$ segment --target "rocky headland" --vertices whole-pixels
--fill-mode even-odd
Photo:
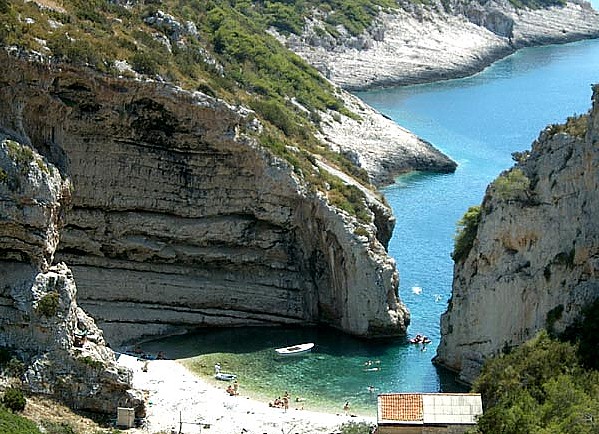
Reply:
[[[2,129],[7,136],[36,149],[72,182],[71,208],[65,212],[55,259],[69,264],[77,283],[79,303],[95,318],[111,344],[118,345],[139,337],[181,332],[198,327],[211,326],[324,323],[359,336],[392,336],[404,334],[410,317],[397,297],[398,277],[394,262],[385,251],[394,223],[390,209],[370,190],[324,161],[318,161],[318,170],[328,171],[366,194],[368,216],[366,222],[331,205],[322,192],[314,191],[299,178],[289,164],[268,152],[252,137],[261,127],[250,111],[198,92],[188,92],[168,84],[104,77],[96,73],[66,65],[52,66],[4,53],[2,57],[9,70],[2,78]],[[31,236],[20,214],[2,226],[14,235],[4,248],[18,260],[24,259],[19,246]]]
[[[414,84],[468,76],[480,71],[495,61],[523,47],[568,42],[582,39],[599,37],[599,12],[593,10],[587,1],[568,1],[565,5],[542,8],[515,7],[507,0],[492,0],[483,2],[443,1],[427,5],[405,2],[399,10],[381,12],[370,27],[359,35],[353,35],[339,26],[334,36],[326,31],[325,17],[318,13],[308,19],[302,35],[292,34],[285,36],[273,31],[286,45],[316,67],[328,78],[345,89],[360,90],[371,88]]]
[[[533,144],[531,151],[515,154],[517,164],[489,186],[480,210],[479,222],[470,226],[474,236],[471,246],[455,263],[452,295],[448,309],[441,319],[441,341],[435,361],[460,373],[460,379],[470,383],[477,377],[485,359],[499,354],[530,339],[542,328],[556,334],[562,332],[579,317],[583,309],[599,298],[599,227],[597,223],[599,178],[599,88],[594,86],[593,107],[588,116],[570,118],[566,124],[548,126]]]
[[[0,135],[0,268],[0,347],[12,353],[18,362],[12,363],[9,377],[2,377],[0,385],[24,386],[31,392],[58,399],[78,409],[111,414],[118,405],[135,407],[139,416],[144,416],[143,396],[133,389],[131,372],[117,364],[114,352],[107,347],[102,332],[91,318],[78,305],[76,299],[77,291],[71,270],[63,263],[51,265],[59,239],[63,219],[70,203],[70,182],[61,176],[57,168],[29,146]]]

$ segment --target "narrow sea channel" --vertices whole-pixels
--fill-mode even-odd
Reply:
[[[241,329],[208,331],[193,335],[168,338],[142,345],[142,349],[153,354],[163,350],[171,358],[187,359],[206,379],[212,375],[214,363],[220,362],[224,371],[235,372],[239,377],[242,392],[270,400],[288,390],[293,398],[302,396],[306,408],[339,412],[347,399],[356,413],[376,414],[376,393],[388,392],[457,390],[450,376],[438,372],[431,362],[439,341],[439,317],[446,307],[451,291],[452,268],[451,253],[456,222],[471,205],[480,203],[488,183],[512,164],[510,153],[527,149],[546,125],[565,121],[567,116],[584,113],[590,108],[591,83],[599,83],[599,39],[563,45],[525,49],[491,66],[481,73],[469,78],[416,86],[358,93],[359,97],[400,124],[433,143],[460,164],[455,174],[437,175],[416,173],[398,178],[395,184],[383,190],[397,217],[397,225],[388,251],[396,259],[400,273],[400,296],[410,309],[413,318],[408,334],[424,333],[433,339],[426,352],[405,342],[385,343],[367,343],[327,330],[303,329]],[[316,351],[304,357],[284,360],[275,358],[273,348],[306,341],[317,342]]]

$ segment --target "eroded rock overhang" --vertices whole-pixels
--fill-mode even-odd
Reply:
[[[0,114],[4,132],[32,145],[71,179],[73,185],[72,208],[68,213],[55,258],[71,266],[78,288],[79,303],[97,320],[109,342],[117,344],[144,336],[178,332],[204,326],[324,323],[362,337],[404,335],[410,317],[397,298],[398,274],[384,247],[392,229],[392,215],[384,205],[369,199],[373,215],[367,231],[357,231],[357,219],[329,205],[323,195],[311,190],[294,173],[291,166],[263,149],[253,137],[257,125],[248,111],[200,93],[190,93],[166,84],[109,78],[81,69],[33,63],[2,54],[8,72],[2,77]]]

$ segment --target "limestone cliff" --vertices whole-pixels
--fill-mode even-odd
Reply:
[[[599,225],[596,217],[599,210],[599,92],[597,85],[594,90],[592,111],[588,117],[572,118],[564,126],[549,126],[533,144],[531,152],[515,155],[519,161],[513,169],[499,177],[488,189],[481,208],[480,221],[472,247],[469,252],[455,263],[452,297],[447,311],[441,318],[441,338],[436,361],[459,372],[462,379],[470,383],[477,375],[485,358],[522,343],[543,328],[559,333],[575,320],[585,306],[599,297]]]
[[[261,126],[250,111],[198,92],[187,92],[168,84],[105,77],[81,68],[34,63],[3,54],[7,70],[0,80],[0,122],[5,133],[35,147],[73,180],[72,209],[68,212],[55,259],[68,263],[77,282],[79,303],[95,318],[112,345],[144,336],[178,332],[204,326],[325,323],[359,336],[392,336],[404,334],[410,317],[396,296],[398,280],[394,262],[384,250],[394,225],[391,212],[371,191],[348,176],[343,181],[366,193],[367,215],[362,220],[330,204],[325,193],[312,188],[291,166],[261,146],[256,138]],[[333,173],[335,169],[313,158],[318,170]]]
[[[358,35],[353,35],[340,25],[332,34],[326,31],[327,16],[319,12],[307,19],[302,34],[285,36],[272,31],[293,50],[315,66],[332,81],[347,89],[361,89],[385,86],[413,84],[466,76],[478,72],[495,61],[525,46],[569,42],[581,39],[599,37],[599,14],[586,1],[571,1],[562,6],[532,9],[524,7],[516,8],[507,0],[475,1],[454,0],[429,3],[403,2],[399,10],[381,12],[368,29]]]
[[[137,392],[131,389],[131,373],[117,366],[114,353],[105,344],[102,334],[93,321],[76,303],[76,289],[71,271],[63,264],[50,266],[58,241],[62,218],[70,199],[70,183],[62,177],[54,166],[27,145],[0,136],[0,331],[0,347],[13,351],[24,364],[25,371],[21,378],[28,390],[60,399],[76,408],[112,414],[119,404],[137,407],[137,415],[143,415],[144,410],[141,398]]]

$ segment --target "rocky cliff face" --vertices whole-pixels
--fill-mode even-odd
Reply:
[[[583,308],[599,296],[599,227],[596,216],[599,211],[599,88],[595,87],[592,110],[589,119],[569,120],[565,127],[549,126],[534,143],[530,154],[519,155],[520,162],[508,173],[504,174],[489,187],[482,205],[481,218],[472,248],[465,258],[456,262],[454,270],[453,292],[448,309],[441,319],[441,340],[436,361],[459,372],[462,379],[470,383],[477,375],[485,358],[499,353],[504,349],[521,344],[543,328],[559,333],[575,320]]]
[[[68,213],[55,259],[68,263],[77,281],[79,303],[96,319],[113,345],[144,336],[178,332],[202,326],[325,323],[359,336],[390,336],[404,334],[409,318],[406,308],[397,300],[397,274],[394,263],[384,250],[393,226],[391,212],[371,194],[367,195],[372,222],[363,222],[328,204],[322,193],[311,191],[287,163],[269,154],[253,138],[260,125],[248,111],[197,92],[193,94],[161,83],[105,78],[80,69],[49,67],[3,55],[3,61],[11,66],[2,77],[0,118],[4,132],[31,144],[73,180],[72,208]]]
[[[62,178],[58,169],[29,146],[0,136],[0,253],[0,346],[14,351],[24,363],[26,369],[22,379],[31,392],[48,395],[70,404],[76,408],[112,414],[118,405],[136,406],[138,415],[143,415],[144,409],[140,394],[131,389],[131,373],[117,366],[114,353],[105,344],[102,334],[93,321],[76,303],[76,289],[71,271],[63,264],[50,266],[58,241],[62,218],[70,199],[70,182]]]
[[[574,41],[579,39],[599,37],[599,13],[591,8],[590,4],[584,1],[568,2],[565,6],[536,9],[516,9],[508,1],[493,0],[484,2],[451,1],[434,3],[427,6],[406,1],[401,10],[390,13],[382,13],[368,30],[355,37],[342,28],[337,29],[338,35],[332,36],[324,31],[323,18],[317,16],[307,21],[303,35],[279,36],[289,47],[307,60],[334,82],[347,89],[362,89],[375,87],[421,83],[470,75],[481,70],[493,62],[525,46]]]

